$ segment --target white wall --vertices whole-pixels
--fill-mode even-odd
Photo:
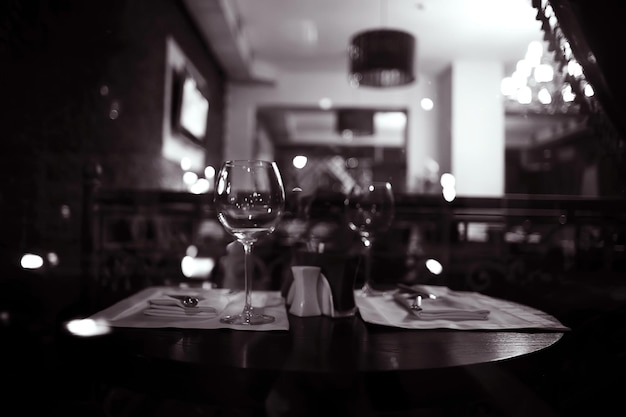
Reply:
[[[438,113],[438,144],[437,161],[440,167],[440,175],[444,173],[448,173],[452,171],[451,150],[452,145],[451,141],[452,111],[452,69],[448,68],[439,75],[437,84],[439,95],[440,109]]]
[[[258,159],[274,161],[274,145],[271,139],[266,130],[263,126],[257,124],[256,129],[256,156]]]
[[[456,193],[461,196],[504,196],[505,119],[505,115],[500,88],[500,81],[505,73],[501,62],[483,61],[457,61],[452,64],[452,108],[451,117],[452,173],[456,178]]]
[[[309,107],[316,107],[320,99],[325,97],[330,98],[336,107],[349,106],[376,107],[406,108],[408,113],[407,174],[407,191],[417,191],[419,177],[423,176],[426,158],[436,159],[436,110],[426,112],[420,106],[420,100],[425,97],[433,98],[437,107],[436,89],[432,79],[419,74],[417,80],[412,86],[381,89],[363,87],[356,89],[349,86],[346,74],[330,73],[323,74],[315,73],[292,73],[284,72],[276,75],[276,83],[272,85],[255,85],[230,83],[227,87],[224,159],[245,159],[254,157],[255,117],[257,107],[269,105]]]

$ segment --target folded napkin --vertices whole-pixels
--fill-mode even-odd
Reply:
[[[412,329],[432,329],[443,328],[461,330],[492,330],[537,329],[564,331],[569,329],[553,317],[546,313],[528,306],[510,301],[492,297],[476,292],[452,290],[448,287],[435,285],[415,285],[410,288],[402,288],[397,293],[405,293],[405,302],[413,305],[414,299],[408,297],[407,293],[422,296],[421,311],[409,312],[407,306],[394,299],[394,293],[388,293],[382,296],[374,297],[363,294],[362,290],[355,290],[355,299],[361,316],[365,322],[374,324]],[[472,316],[478,319],[467,319]]]
[[[289,330],[289,322],[285,306],[284,299],[279,291],[253,291],[251,295],[253,307],[275,317],[275,321],[271,323],[252,326],[246,326],[224,323],[219,320],[226,315],[237,314],[241,313],[245,299],[244,291],[234,291],[224,288],[203,290],[170,286],[155,286],[146,288],[89,317],[93,320],[103,320],[113,327],[144,328],[216,329],[226,328],[235,330],[258,331]],[[198,309],[182,306],[182,302],[187,296],[199,299]]]
[[[409,294],[399,293],[394,293],[393,296],[394,301],[404,308],[408,313],[418,319],[425,320],[435,320],[439,319],[456,321],[465,320],[486,320],[489,315],[489,310],[474,308],[466,303],[448,296],[432,297],[423,297]]]
[[[209,299],[198,297],[198,304],[194,306],[185,306],[179,296],[162,295],[156,298],[152,298],[148,300],[148,308],[144,310],[144,314],[152,316],[169,317],[205,318],[214,318],[219,314],[223,307],[217,299]]]

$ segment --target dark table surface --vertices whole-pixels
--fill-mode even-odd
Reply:
[[[106,350],[107,354],[190,364],[207,369],[237,369],[321,373],[407,371],[477,364],[509,359],[539,351],[553,345],[563,336],[563,332],[547,331],[478,331],[436,330],[413,330],[385,327],[366,323],[357,315],[351,318],[301,317],[289,315],[290,331],[242,331],[226,329],[215,330],[114,328],[110,334],[88,341],[92,347]]]
[[[177,401],[189,401],[227,409],[237,408],[256,411],[285,406],[293,410],[324,413],[330,409],[337,410],[337,403],[351,415],[365,415],[373,410],[401,409],[406,410],[425,409],[446,410],[453,404],[471,407],[483,393],[483,384],[476,381],[492,378],[493,366],[514,361],[524,367],[544,352],[550,352],[566,334],[558,331],[500,331],[412,330],[388,327],[365,323],[358,314],[352,318],[299,317],[289,314],[289,331],[259,331],[183,329],[113,328],[109,334],[88,338],[68,337],[73,362],[88,375],[112,386],[121,386],[142,392],[151,401],[174,397]]]

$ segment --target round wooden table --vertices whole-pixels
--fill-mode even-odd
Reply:
[[[98,363],[95,373],[111,383],[152,393],[158,397],[167,396],[198,402],[262,409],[272,402],[289,402],[292,406],[325,412],[315,407],[345,400],[347,410],[364,407],[360,412],[398,407],[413,410],[437,400],[436,407],[448,404],[451,397],[460,402],[476,401],[475,379],[477,370],[483,373],[487,364],[530,360],[541,351],[546,351],[563,337],[563,332],[545,331],[494,331],[408,330],[367,324],[358,316],[339,319],[324,317],[303,318],[289,315],[290,331],[266,331],[116,328],[109,334],[95,338],[74,340],[86,367]],[[375,393],[389,391],[383,396]]]
[[[358,315],[351,318],[333,319],[326,317],[309,317],[303,318],[289,315],[290,330],[261,332],[253,331],[215,330],[115,328],[111,334],[102,339],[112,352],[121,352],[125,355],[186,363],[209,369],[223,368],[319,373],[405,371],[478,364],[513,358],[539,351],[552,345],[564,335],[560,332],[510,331],[410,330],[366,324]]]

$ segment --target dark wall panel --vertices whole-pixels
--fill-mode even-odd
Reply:
[[[21,251],[24,247],[36,245],[59,248],[70,248],[79,242],[83,173],[100,164],[102,187],[114,188],[184,190],[180,164],[165,160],[161,155],[166,64],[166,37],[172,36],[208,84],[210,93],[210,129],[206,142],[207,163],[215,165],[221,160],[222,146],[224,79],[222,71],[201,39],[180,2],[175,0],[98,0],[85,2],[77,0],[7,0],[0,5],[0,94],[2,98],[0,154],[0,216],[11,221],[4,223],[0,249]]]

